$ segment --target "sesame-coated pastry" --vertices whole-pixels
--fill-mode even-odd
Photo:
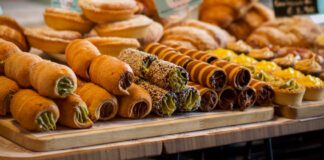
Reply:
[[[218,103],[219,98],[215,90],[211,89],[195,83],[193,82],[189,82],[188,85],[196,88],[200,93],[201,99],[199,107],[199,111],[205,112],[209,112],[213,111]]]

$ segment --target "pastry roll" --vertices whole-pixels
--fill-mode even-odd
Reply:
[[[151,54],[158,56],[158,58],[175,64],[185,68],[187,65],[192,59],[191,57],[184,55],[180,53],[174,49],[165,45],[157,43],[152,43],[146,46],[145,51]]]
[[[268,84],[264,82],[254,79],[252,79],[249,85],[251,87],[256,91],[257,97],[256,104],[262,106],[268,106],[272,105],[274,97],[274,91],[272,87]]]
[[[223,110],[233,110],[234,108],[235,102],[237,98],[237,93],[235,89],[232,87],[228,86],[226,87],[219,92],[218,93],[219,99],[218,97],[219,101],[217,105],[217,108]]]
[[[65,53],[67,63],[77,75],[86,80],[90,80],[89,73],[90,64],[94,58],[100,55],[100,53],[98,49],[90,42],[86,40],[73,40],[67,47]]]
[[[2,39],[0,37],[0,74],[3,74],[4,72],[4,63],[7,58],[11,55],[18,52],[21,52],[19,48],[13,43]]]
[[[119,54],[118,58],[123,61],[130,65],[130,66],[133,70],[134,74],[139,77],[144,78],[148,71],[148,69],[152,63],[153,61],[157,60],[157,57],[153,55],[148,54],[144,52],[142,52],[138,50],[129,48],[124,50]]]
[[[195,83],[193,82],[189,82],[188,85],[196,88],[200,92],[201,100],[199,107],[199,111],[205,112],[209,112],[215,109],[215,108],[217,104],[219,99],[218,95],[215,90],[211,89]]]
[[[177,104],[176,102],[177,108],[177,110],[180,112],[189,112],[197,110],[199,107],[201,99],[199,91],[194,87],[188,86],[187,85],[184,89],[178,92],[176,92],[177,100]]]
[[[5,16],[1,15],[0,18],[0,23],[1,25],[5,25],[11,28],[16,30],[22,34],[23,34],[24,30],[14,19],[8,16]]]
[[[22,52],[20,53],[11,55],[5,62],[4,68],[5,74],[7,77],[17,82],[20,86],[25,87],[30,87],[31,85],[30,79],[29,79],[32,66],[39,62],[44,61],[39,56],[27,53]]]
[[[129,92],[127,90],[130,86],[133,81],[134,76],[133,71],[129,65],[122,61],[114,57],[106,55],[101,55],[97,57],[91,62],[91,63],[89,72],[91,81],[101,86],[107,90],[109,92],[115,95],[129,95]]]
[[[59,108],[60,113],[60,117],[58,121],[60,124],[71,128],[81,129],[84,128],[88,128],[92,127],[93,123],[88,116],[89,114],[87,106],[83,100],[81,99],[79,95],[70,95],[64,99],[56,99],[55,102]]]
[[[252,106],[253,106],[257,99],[257,95],[255,90],[251,87],[246,87],[245,89],[238,92],[238,95],[236,100],[236,104],[240,111],[243,111],[248,108]]]
[[[11,101],[10,108],[11,113],[14,119],[20,124],[22,128],[32,131],[42,131],[55,130],[56,126],[56,123],[60,116],[59,110],[56,104],[51,100],[43,97],[38,94],[34,91],[29,89],[24,89],[26,90],[21,90],[16,93],[13,97]]]
[[[152,62],[148,69],[148,71],[146,75],[145,74],[145,79],[149,80],[152,83],[164,89],[174,91],[179,91],[183,89],[186,85],[189,79],[189,76],[185,69],[172,63],[165,61],[161,60],[157,60]]]
[[[1,83],[0,92],[0,115],[2,116],[7,115],[10,111],[10,102],[12,97],[19,89],[19,88],[18,84],[14,81],[3,76],[0,76],[0,85]]]
[[[145,117],[151,112],[152,108],[152,100],[150,94],[143,88],[135,84],[132,84],[130,88],[128,90],[130,94],[131,95],[120,97],[119,102],[119,108],[118,115],[125,118],[143,118]]]
[[[163,44],[170,47],[177,48],[175,47],[180,47],[180,46],[184,48],[198,50],[196,46],[190,42],[189,41],[181,40],[177,39],[179,40],[173,39],[175,40],[165,40],[161,41],[161,44]]]
[[[184,47],[176,47],[175,49],[182,53],[183,54],[188,56],[196,60],[204,61],[205,62],[210,63],[216,60],[218,60],[218,57],[217,57],[213,55],[208,53],[209,52],[195,50],[183,48]]]
[[[156,114],[160,116],[171,116],[174,112],[176,109],[176,96],[174,92],[168,91],[161,88],[157,86],[153,85],[148,82],[138,78],[136,78],[135,82],[140,86],[144,88],[144,89],[148,91],[152,99],[152,111]]]
[[[24,34],[16,30],[15,29],[5,25],[2,25],[0,22],[0,38],[11,42],[18,46],[22,51],[29,51],[30,47],[27,42]]]
[[[90,119],[94,122],[100,120],[105,120],[103,121],[109,120],[115,117],[118,111],[118,103],[116,97],[112,95],[104,89],[92,83],[85,83],[81,86],[79,86],[76,92],[82,99],[87,105]]]
[[[64,98],[71,94],[76,90],[77,86],[77,80],[76,76],[72,70],[68,67],[64,65],[59,64],[49,61],[44,60],[32,66],[30,70],[30,77],[29,75],[30,82],[34,89],[36,89],[40,95],[52,98]]]
[[[222,90],[225,86],[227,82],[227,76],[224,70],[220,68],[198,60],[193,60],[187,65],[186,70],[189,72],[191,81],[193,81],[202,85],[206,87],[216,89],[214,90],[218,91]]]
[[[210,64],[220,67],[227,73],[228,79],[228,83],[236,89],[241,90],[245,88],[249,83],[252,77],[250,72],[249,69],[246,68],[242,66],[238,65],[234,63],[230,63],[224,60],[218,60],[220,61],[215,61]]]

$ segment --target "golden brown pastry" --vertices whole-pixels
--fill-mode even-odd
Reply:
[[[313,57],[313,58],[301,60],[297,62],[296,63],[294,67],[295,67],[295,69],[300,71],[306,74],[319,74],[322,70],[322,68],[320,64],[316,61],[315,57]]]
[[[261,3],[254,3],[251,9],[245,14],[243,18],[244,20],[251,28],[253,30],[257,28],[263,24],[265,22],[270,21],[275,19],[275,16],[273,11]]]
[[[47,53],[60,54],[64,53],[67,45],[73,40],[81,38],[81,34],[77,32],[73,31],[58,31],[48,28],[29,28],[25,30],[25,33],[29,42],[32,47],[39,49]]]
[[[84,128],[88,128],[92,127],[93,123],[88,116],[89,112],[87,106],[83,100],[81,99],[79,95],[71,95],[63,99],[56,99],[55,102],[57,105],[59,109],[60,113],[60,117],[58,121],[60,124],[71,128],[81,129]]]
[[[30,82],[34,89],[38,90],[37,91],[40,95],[52,98],[64,98],[71,94],[76,90],[77,86],[77,79],[75,74],[69,67],[49,61],[44,60],[42,61],[37,63],[30,67],[30,73],[29,78]]]
[[[237,98],[237,93],[235,89],[229,86],[226,87],[222,89],[222,90],[218,92],[219,100],[218,105],[217,103],[217,108],[223,110],[233,110],[234,108],[235,102]]]
[[[11,55],[18,52],[22,52],[20,50],[14,43],[4,40],[0,38],[0,75],[4,73],[4,63],[7,58]]]
[[[228,43],[226,47],[228,49],[233,51],[237,53],[243,53],[248,54],[252,49],[253,48],[244,42],[245,41],[240,40],[239,41],[233,42]]]
[[[101,23],[108,22],[125,20],[131,18],[136,11],[137,9],[136,2],[133,0],[111,0],[107,1],[101,0],[79,0],[79,5],[84,15],[90,20],[97,23]]]
[[[254,49],[250,50],[249,54],[248,52],[248,56],[249,56],[257,60],[267,60],[271,59],[275,57],[275,54],[268,48],[263,48],[261,49]]]
[[[274,102],[280,105],[287,106],[300,106],[305,93],[305,87],[301,85],[300,85],[294,80],[289,80],[285,82],[283,82],[271,83],[274,85],[272,85],[274,89],[275,94],[274,98]]]
[[[25,38],[25,36],[18,31],[5,25],[1,25],[0,23],[0,38],[11,42],[18,46],[22,51],[29,51],[29,46]]]
[[[101,54],[108,55],[112,56],[117,57],[119,53],[123,50],[127,48],[134,48],[136,49],[140,47],[140,43],[134,38],[129,38],[111,37],[92,37],[86,39],[88,40],[98,48]]]
[[[42,60],[39,56],[28,53],[22,52],[21,53],[13,54],[5,61],[4,68],[4,72],[7,77],[17,82],[20,86],[25,87],[30,87],[31,85],[30,79],[29,78],[31,73],[31,67],[37,63],[41,62]]]
[[[175,50],[179,51],[179,52],[192,58],[193,59],[203,61],[209,63],[213,62],[214,61],[218,60],[218,57],[208,53],[209,52],[204,51],[194,50],[181,47],[175,47]]]
[[[15,30],[16,30],[22,34],[24,33],[24,31],[23,27],[19,25],[16,21],[17,20],[15,20],[10,17],[1,15],[0,18],[0,23],[1,25],[5,25]]]
[[[125,118],[143,118],[145,117],[151,112],[152,108],[152,100],[150,95],[148,91],[147,91],[143,88],[135,84],[132,84],[128,90],[129,91],[129,95],[120,97],[119,102],[119,108],[118,115]]]
[[[161,41],[161,44],[163,44],[167,46],[174,47],[181,47],[185,48],[190,49],[198,50],[196,46],[194,46],[191,42],[182,40],[165,40]]]
[[[305,94],[303,98],[305,100],[309,100],[314,101],[323,100],[324,96],[324,83],[320,78],[314,77],[310,75],[309,75],[298,78],[297,77],[297,82],[305,86],[306,88]]]
[[[293,67],[297,61],[297,60],[293,54],[289,54],[283,57],[276,58],[272,60],[274,62],[280,66],[284,68],[286,68]]]
[[[76,31],[82,33],[87,33],[92,29],[93,23],[87,19],[82,15],[79,13],[72,11],[56,8],[46,8],[44,12],[44,19],[46,24],[50,27],[57,30],[67,30]]]
[[[242,19],[239,19],[230,24],[227,28],[228,31],[238,39],[240,39],[245,40],[251,33],[253,31],[251,27]]]
[[[89,81],[90,80],[89,73],[90,64],[94,58],[100,55],[100,53],[98,49],[90,42],[86,40],[73,40],[67,47],[65,53],[67,63],[77,75],[84,79]]]
[[[236,107],[241,111],[243,111],[253,106],[257,99],[257,94],[255,89],[251,87],[248,86],[242,90],[237,92]]]
[[[19,123],[22,128],[32,131],[44,131],[55,130],[56,126],[56,123],[60,116],[58,106],[51,100],[43,97],[39,95],[34,91],[29,89],[24,89],[26,90],[21,90],[16,93],[13,97],[11,101],[10,108],[11,113],[14,119]]]
[[[211,23],[221,27],[224,28],[226,27],[234,21],[237,14],[234,9],[228,6],[224,5],[214,5],[210,6],[206,5],[203,5],[200,10],[200,15],[199,19],[205,22]],[[215,12],[216,11],[218,12]]]
[[[146,33],[147,33],[148,29],[153,22],[151,19],[143,15],[136,15],[129,19],[125,20],[111,23],[107,23],[99,24],[94,28],[96,32],[97,32],[99,36],[110,37],[122,37],[137,38],[141,38],[145,37]]]
[[[118,103],[116,97],[112,95],[104,89],[92,83],[85,83],[82,85],[78,86],[78,88],[76,92],[82,99],[87,105],[89,112],[89,117],[90,117],[92,121],[105,120],[109,120],[115,117],[118,111]]]
[[[133,81],[134,76],[133,71],[129,65],[122,61],[114,57],[106,55],[101,55],[97,57],[91,62],[91,63],[89,72],[91,81],[103,87],[104,88],[109,92],[115,95],[129,95],[129,92],[127,90],[131,85]]]
[[[146,33],[144,37],[139,39],[138,39],[143,49],[146,45],[147,45],[154,42],[157,42],[162,38],[164,29],[162,25],[161,24],[157,22],[153,22],[148,28]]]
[[[3,116],[8,115],[6,114],[10,113],[10,104],[12,96],[19,90],[19,88],[18,84],[14,81],[6,77],[2,76],[0,76],[0,85],[1,83],[0,92],[0,115]]]
[[[262,106],[271,106],[273,102],[275,92],[274,94],[274,92],[272,86],[265,82],[258,80],[254,79],[253,78],[249,84],[250,88],[251,87],[255,90],[257,95],[256,104]]]
[[[209,112],[213,111],[218,103],[219,99],[217,98],[219,98],[215,90],[208,88],[198,84],[192,82],[188,82],[188,85],[194,87],[199,90],[201,98],[200,104],[199,107],[199,111],[205,112]]]

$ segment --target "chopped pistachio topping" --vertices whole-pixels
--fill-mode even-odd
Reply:
[[[172,89],[179,90],[183,89],[187,83],[187,77],[185,77],[181,71],[177,69],[173,69],[175,70],[170,71],[168,77],[168,81],[170,82],[170,86]]]
[[[36,119],[37,125],[38,125],[40,130],[46,131],[50,130],[54,130],[56,129],[56,125],[54,115],[52,112],[48,111],[41,113],[41,115]]]
[[[167,115],[169,116],[173,114],[173,113],[176,109],[176,105],[172,96],[168,94],[164,97],[163,96],[162,102],[162,106],[161,111],[163,115]]]
[[[62,78],[58,81],[57,86],[57,92],[58,92],[60,96],[66,96],[72,93],[74,88],[75,83],[74,85],[73,83],[69,78],[65,77],[63,78]]]
[[[299,87],[298,83],[294,80],[290,80],[286,82],[280,84],[279,87],[281,89],[285,89],[292,90],[300,88]]]

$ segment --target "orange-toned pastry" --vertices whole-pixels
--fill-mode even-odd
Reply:
[[[14,80],[15,81],[21,86],[24,87],[30,87],[31,85],[30,79],[29,78],[31,73],[31,67],[37,63],[41,62],[43,60],[39,56],[27,53],[21,52],[22,53],[13,54],[5,61],[4,68],[4,72],[7,77]]]
[[[0,115],[3,116],[8,114],[9,112],[10,114],[10,104],[12,96],[19,90],[19,88],[18,84],[14,81],[6,77],[2,76],[0,76],[0,85],[1,83],[0,92]]]
[[[81,38],[81,34],[77,32],[73,31],[58,31],[48,28],[29,28],[25,30],[25,33],[29,42],[32,47],[39,49],[47,53],[51,53],[55,54],[64,53],[67,45],[73,40]]]
[[[37,63],[30,67],[30,73],[29,78],[30,82],[34,89],[38,90],[37,91],[40,95],[52,98],[64,98],[68,96],[69,95],[73,94],[77,87],[77,79],[75,73],[69,67],[49,61],[44,60],[42,61]]]
[[[298,79],[304,77],[304,76],[301,72],[296,70],[292,68],[288,68],[283,70],[278,70],[274,72],[273,71],[273,76],[275,76],[285,80],[294,79]]]
[[[6,16],[1,15],[0,18],[0,25],[4,25],[9,27],[15,30],[16,30],[22,34],[24,33],[24,31],[23,27],[18,24],[13,18]]]
[[[245,66],[252,66],[252,67],[258,63],[258,61],[251,57],[247,56],[244,54],[240,54],[240,55],[235,57],[231,59],[231,63],[232,62]]]
[[[18,46],[22,51],[29,51],[30,48],[25,38],[25,36],[18,31],[5,25],[1,25],[0,23],[0,38],[11,42]]]
[[[153,22],[151,19],[143,15],[136,15],[129,19],[125,20],[116,22],[99,24],[94,28],[96,32],[97,32],[99,36],[110,37],[120,37],[139,38],[144,38],[147,33],[148,29]]]
[[[237,53],[243,53],[248,54],[252,49],[253,48],[244,42],[245,41],[240,40],[239,41],[233,42],[228,43],[226,47],[228,49],[233,51]]]
[[[227,26],[233,22],[235,18],[237,13],[233,9],[228,6],[224,5],[214,5],[210,6],[206,5],[203,5],[200,10],[200,15],[199,19],[206,22],[214,24],[223,28],[227,27]],[[218,12],[215,12],[216,11]]]
[[[215,90],[211,89],[195,83],[193,82],[188,82],[188,85],[196,88],[200,93],[201,99],[199,107],[199,111],[205,112],[209,112],[213,111],[218,103],[219,99],[218,95]]]
[[[63,99],[56,99],[55,102],[57,105],[59,109],[60,113],[60,117],[58,121],[60,124],[71,128],[81,129],[84,128],[88,128],[92,127],[93,123],[90,119],[88,115],[89,113],[87,107],[87,106],[83,100],[81,99],[79,95],[71,95]]]
[[[228,31],[238,39],[240,39],[244,40],[250,35],[253,30],[252,29],[244,20],[245,19],[239,19],[230,24],[227,28]]]
[[[67,30],[76,31],[82,33],[88,33],[91,29],[93,25],[93,23],[87,19],[82,15],[79,13],[72,11],[56,8],[46,8],[44,12],[44,19],[46,24],[50,27],[57,30]]]
[[[309,75],[296,79],[298,83],[299,83],[305,86],[306,88],[305,94],[303,98],[305,100],[310,100],[314,101],[323,100],[324,96],[324,83],[320,78],[314,77],[310,75]]]
[[[24,89],[26,90],[21,90],[16,93],[13,97],[11,101],[10,108],[11,113],[14,119],[19,123],[22,128],[32,131],[44,131],[55,130],[56,126],[56,123],[60,116],[58,106],[51,100],[43,97],[39,95],[34,91],[29,89]]]
[[[199,60],[202,61],[209,63],[210,63],[219,59],[218,57],[208,53],[209,52],[203,51],[195,50],[184,48],[180,46],[178,47],[175,48],[175,49],[183,54],[188,56],[192,58],[193,59]]]
[[[250,53],[249,51],[248,56],[255,58],[257,60],[269,60],[275,57],[275,54],[268,48],[265,48],[261,49],[254,49],[250,50]]]
[[[142,118],[146,117],[151,111],[152,109],[152,100],[150,95],[148,91],[147,91],[143,88],[135,84],[133,84],[129,87],[128,92],[129,90],[129,95],[120,97],[119,102],[119,108],[118,115],[125,118]]]
[[[281,70],[281,66],[280,68],[276,63],[268,61],[261,60],[263,61],[259,62],[255,65],[255,69],[257,70],[261,70],[265,72],[270,73]]]
[[[91,63],[89,72],[91,81],[103,87],[104,88],[109,92],[115,95],[129,95],[129,92],[127,90],[131,85],[133,81],[134,76],[132,68],[129,65],[122,61],[114,57],[106,55],[101,55],[97,57],[91,62]]]
[[[215,49],[218,47],[219,47],[217,43],[211,35],[209,35],[207,31],[193,27],[183,26],[177,26],[165,30],[163,40],[173,40],[188,41],[192,43],[197,49],[202,50],[208,50]]]
[[[224,49],[220,48],[217,49],[209,52],[210,54],[220,58],[220,59],[231,60],[235,57],[237,57],[237,54],[231,50]]]
[[[190,49],[198,50],[196,46],[194,46],[191,42],[182,40],[162,40],[161,43],[162,44],[172,47],[181,47],[185,48]]]
[[[306,74],[318,74],[322,71],[322,67],[316,60],[314,56],[313,58],[301,60],[297,62],[296,63],[294,67],[295,69],[300,71]]]
[[[265,82],[258,80],[254,79],[253,78],[249,84],[249,86],[255,90],[256,92],[257,97],[256,100],[256,104],[262,106],[271,106],[274,98],[274,94],[275,94],[273,89],[272,86]]]
[[[146,33],[144,37],[139,39],[138,39],[143,49],[146,45],[147,45],[154,42],[157,42],[162,38],[164,29],[162,25],[161,24],[157,22],[153,22],[148,28]]]
[[[237,93],[235,89],[232,87],[228,86],[224,88],[219,92],[218,91],[219,101],[217,105],[217,108],[223,110],[233,110],[234,108],[235,102],[237,98]]]
[[[280,105],[287,106],[300,106],[305,93],[305,87],[301,85],[300,85],[294,80],[289,80],[285,82],[278,82],[272,83],[273,88],[275,93],[274,102]]]
[[[101,23],[108,22],[125,20],[131,18],[134,14],[136,12],[137,8],[135,0],[111,0],[107,1],[99,0],[79,0],[79,5],[84,15],[90,20],[97,23]]]
[[[123,50],[127,48],[134,48],[136,49],[140,47],[140,44],[137,39],[133,38],[129,38],[111,37],[92,37],[86,39],[88,40],[98,48],[101,54],[108,55],[112,56],[117,57],[119,53]]]
[[[13,43],[2,39],[0,37],[0,74],[4,73],[4,63],[7,58],[11,55],[18,52],[21,52],[19,48]]]
[[[73,40],[67,47],[65,53],[67,63],[77,75],[86,80],[90,80],[89,71],[90,65],[92,61],[95,57],[99,56],[100,54],[99,50],[90,42],[86,40]]]
[[[117,98],[113,95],[112,95],[104,89],[92,83],[84,83],[83,85],[79,86],[76,92],[82,99],[87,105],[90,119],[94,122],[100,120],[109,120],[113,118],[117,115],[118,111],[118,105]]]
[[[293,54],[289,54],[283,57],[276,58],[272,60],[274,62],[280,66],[284,68],[286,68],[293,67],[297,61],[297,57],[296,59],[295,56]]]
[[[239,110],[242,111],[247,110],[245,109],[249,108],[253,106],[257,99],[257,94],[254,88],[247,86],[246,88],[242,90],[237,92],[237,95],[236,104]]]

